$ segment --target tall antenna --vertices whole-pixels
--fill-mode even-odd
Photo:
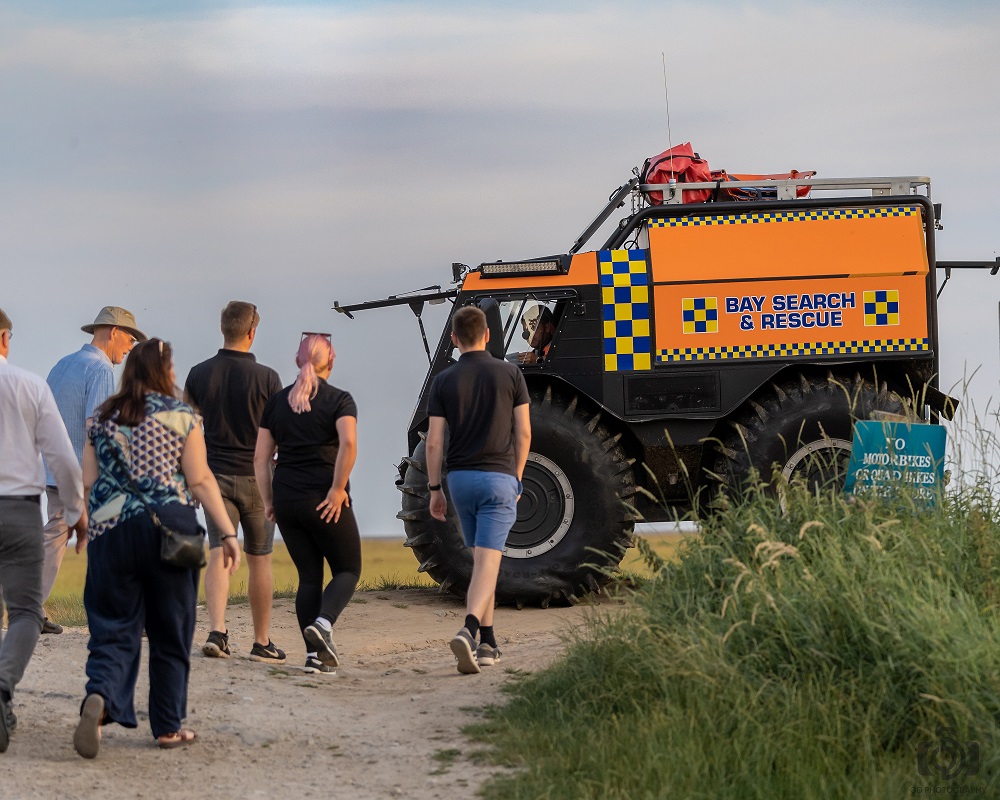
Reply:
[[[668,148],[672,149],[672,140],[670,122],[669,97],[667,76],[665,62],[665,52],[661,50],[661,57],[663,74],[666,115],[668,139]]]
[[[670,120],[668,84],[665,62],[665,52],[661,50],[661,58],[663,75],[668,141],[668,150],[672,152],[672,140]],[[670,177],[667,182],[670,187],[670,195],[671,199],[675,196],[677,183],[673,166],[673,154],[669,155],[670,167]]]

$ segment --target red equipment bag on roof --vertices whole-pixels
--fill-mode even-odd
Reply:
[[[667,184],[672,177],[681,183],[702,182],[710,182],[713,176],[707,162],[694,152],[690,143],[685,143],[673,147],[656,156],[646,160],[640,173],[640,184]],[[710,198],[712,191],[710,187],[703,190],[684,190],[683,195],[683,203],[704,202]],[[652,191],[648,193],[650,204],[658,205],[663,203],[663,195],[661,191]]]
[[[815,171],[794,171],[778,174],[744,174],[728,173],[725,169],[711,170],[707,161],[694,152],[690,143],[684,143],[646,160],[639,176],[641,184],[667,184],[672,177],[679,183],[707,183],[706,189],[684,189],[682,203],[699,203],[709,201],[738,201],[772,199],[777,198],[777,187],[767,185],[769,181],[788,179],[804,179],[814,177]],[[719,187],[718,182],[737,181],[758,181],[762,183],[755,187]],[[651,205],[663,204],[663,191],[649,191],[648,198]],[[808,197],[810,186],[798,186],[795,193],[798,198]]]
[[[766,181],[792,179],[807,179],[816,175],[816,171],[802,171],[792,170],[788,173],[772,174],[743,174],[729,173],[724,169],[711,171],[711,180],[724,182],[731,181],[764,181],[759,187],[719,187],[718,193],[711,199],[716,200],[732,200],[741,201],[763,199],[770,199],[776,196],[776,191],[774,187],[767,187]],[[796,186],[796,198],[806,198],[810,192],[810,186]]]

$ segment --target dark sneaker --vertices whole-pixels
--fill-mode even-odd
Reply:
[[[249,660],[253,661],[280,664],[285,663],[286,657],[285,652],[279,649],[270,640],[266,646],[255,642],[250,653]]]
[[[211,631],[205,644],[202,648],[203,653],[206,657],[221,658],[230,658],[230,649],[228,641],[228,632]]]
[[[493,666],[496,662],[500,660],[501,652],[498,647],[492,646],[485,643],[480,643],[477,649],[476,654],[477,661],[480,666]]]
[[[303,671],[306,673],[332,675],[336,675],[336,669],[324,663],[317,658],[311,656],[306,659]]]
[[[452,651],[458,661],[457,668],[461,674],[477,674],[481,671],[476,658],[476,641],[467,628],[463,626],[452,639],[450,645]]]
[[[303,635],[310,646],[316,648],[318,660],[328,666],[335,668],[339,666],[339,660],[332,636],[332,631],[327,631],[315,623],[306,627],[303,631]]]
[[[45,617],[42,624],[41,634],[62,634],[64,630],[62,626]]]
[[[105,714],[105,702],[102,696],[95,694],[90,694],[86,698],[82,706],[80,718],[73,740],[75,749],[80,756],[90,759],[96,758],[99,752],[101,735],[100,728]]]

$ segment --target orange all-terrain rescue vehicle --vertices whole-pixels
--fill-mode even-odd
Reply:
[[[453,266],[454,287],[335,308],[343,313],[407,303],[419,317],[423,302],[450,299],[454,309],[474,303],[485,311],[490,326],[489,352],[520,364],[531,395],[532,440],[516,522],[506,543],[497,592],[499,602],[549,604],[598,588],[629,545],[636,520],[659,521],[696,510],[722,491],[736,494],[753,471],[779,486],[782,478],[840,487],[849,457],[854,421],[893,413],[933,422],[951,416],[955,403],[938,389],[937,271],[964,268],[999,270],[998,262],[937,262],[934,235],[940,211],[930,200],[930,180],[923,177],[816,179],[811,172],[781,176],[698,175],[684,169],[698,157],[683,146],[654,159],[612,195],[605,209],[567,252],[542,258]],[[430,517],[422,435],[427,429],[426,401],[431,379],[458,357],[449,337],[450,319],[433,354],[424,339],[431,365],[409,427],[409,451],[398,468],[404,527],[421,569],[447,590],[465,591],[473,564],[451,509],[446,523]],[[584,243],[631,197],[631,209],[600,249],[583,252]],[[654,503],[639,486],[666,501]]]

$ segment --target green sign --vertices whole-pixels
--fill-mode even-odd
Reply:
[[[855,424],[851,456],[844,491],[859,495],[891,497],[903,490],[933,506],[943,487],[946,432],[942,426],[919,423],[860,421]]]

